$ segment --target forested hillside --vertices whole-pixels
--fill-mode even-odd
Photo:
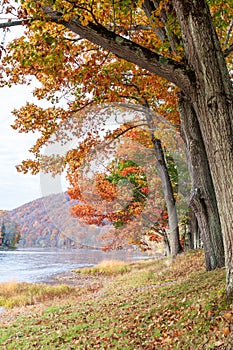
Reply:
[[[69,199],[69,196],[65,193],[60,193],[47,196],[38,199],[23,205],[11,211],[9,211],[4,215],[5,219],[14,222],[20,226],[21,239],[18,246],[25,247],[51,247],[66,248],[75,247],[79,248],[83,246],[100,247],[103,243],[96,237],[100,234],[100,229],[93,225],[81,225],[78,220],[70,216],[70,206],[74,205],[75,201]]]

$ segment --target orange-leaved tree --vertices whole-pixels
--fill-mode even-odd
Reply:
[[[80,153],[74,150],[76,156],[78,153],[78,163],[72,162],[72,169],[69,169],[69,179],[72,186],[68,192],[72,198],[78,199],[82,202],[74,207],[72,211],[75,216],[82,218],[85,222],[105,225],[111,222],[115,228],[111,234],[111,247],[122,245],[122,240],[139,243],[143,243],[143,232],[148,231],[148,228],[158,225],[158,219],[161,215],[162,209],[158,202],[162,203],[161,192],[158,197],[158,184],[155,191],[154,184],[155,180],[158,182],[156,174],[156,167],[154,154],[148,146],[153,147],[148,134],[144,129],[136,130],[126,125],[114,131],[113,136],[111,133],[111,140],[114,136],[119,142],[119,136],[125,136],[123,144],[121,139],[119,145],[114,147],[116,151],[114,154],[118,158],[112,161],[112,154],[109,160],[109,165],[102,167],[102,172],[98,173],[99,166],[94,166],[97,170],[92,180],[85,183],[84,178],[80,174],[87,173],[87,165],[81,170]],[[105,164],[107,157],[107,148],[105,145],[104,150],[104,158]],[[161,239],[161,234],[158,234],[158,240]],[[146,175],[151,178],[149,183]],[[106,137],[109,142],[110,135]],[[128,142],[131,137],[133,142]],[[141,144],[145,145],[140,150]],[[89,147],[87,154],[91,151]],[[151,181],[153,178],[153,185]]]

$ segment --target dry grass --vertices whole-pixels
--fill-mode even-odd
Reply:
[[[112,275],[114,276],[119,274],[123,274],[130,271],[132,269],[131,268],[130,264],[123,261],[111,260],[105,260],[93,267],[88,268],[84,268],[77,270],[72,271],[74,272],[83,274],[100,275]]]
[[[134,262],[127,262],[116,260],[105,260],[100,263],[99,264],[92,267],[88,267],[76,270],[73,270],[73,272],[86,275],[98,275],[113,276],[122,275],[126,273],[128,273],[134,270],[139,270],[152,266],[154,266],[155,262],[159,265],[159,261],[154,259],[150,259],[148,260],[141,260]]]
[[[103,260],[103,261],[99,263],[99,264],[95,266],[101,268],[113,268],[121,266],[123,266],[127,265],[127,263],[123,261],[115,260]]]
[[[39,302],[43,302],[47,300],[63,298],[65,296],[75,293],[75,288],[68,285],[64,285],[62,284],[53,286],[51,285],[40,284],[18,283],[13,281],[9,282],[0,284],[0,306],[7,308],[11,308],[20,306],[20,307],[29,305],[33,305]]]

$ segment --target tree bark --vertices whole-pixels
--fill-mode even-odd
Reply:
[[[210,12],[205,0],[201,0],[194,1],[188,0],[173,0],[174,5],[181,27],[185,44],[186,57],[190,67],[194,70],[196,78],[196,91],[191,98],[192,103],[198,119],[209,163],[216,195],[222,229],[225,253],[227,296],[233,298],[233,212],[232,208],[233,198],[233,103],[233,93],[232,84],[227,69],[223,53],[221,49],[219,41],[212,22]]]
[[[182,133],[185,143],[188,157],[189,171],[191,179],[193,193],[190,202],[190,206],[194,212],[198,221],[198,226],[199,226],[204,247],[206,266],[207,271],[224,266],[224,251],[221,227],[214,188],[204,145],[196,114],[190,102],[181,97],[180,96],[179,107],[182,129]]]
[[[151,136],[156,156],[157,164],[158,174],[161,180],[164,195],[168,213],[169,230],[170,232],[169,236],[170,244],[171,256],[174,257],[183,251],[182,247],[180,243],[179,232],[178,219],[175,200],[172,186],[170,178],[165,160],[160,140],[155,138],[153,134]]]

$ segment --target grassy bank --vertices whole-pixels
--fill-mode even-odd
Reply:
[[[42,292],[47,286],[40,286],[40,291],[34,290],[30,302],[38,308],[26,315],[27,306],[21,316],[2,326],[0,333],[0,348],[7,349],[117,349],[180,349],[214,349],[229,350],[233,348],[233,309],[231,304],[226,302],[224,294],[225,278],[224,268],[207,273],[204,268],[203,252],[189,252],[178,257],[172,265],[167,259],[156,261],[145,261],[132,264],[106,263],[93,268],[76,272],[77,287],[65,286],[50,286],[50,290],[46,294]],[[21,292],[21,296],[27,294],[26,290],[32,288],[32,285],[24,285],[25,289]],[[17,298],[17,287],[8,298]],[[86,284],[80,285],[78,281],[86,278]],[[4,306],[3,298],[0,292],[0,304]],[[40,292],[40,298],[36,297]]]

